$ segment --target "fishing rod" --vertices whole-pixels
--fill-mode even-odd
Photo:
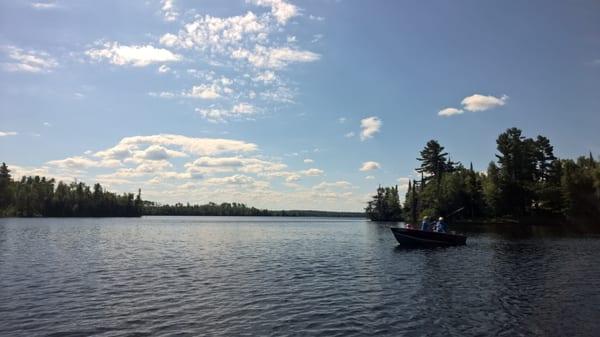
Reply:
[[[462,207],[458,209],[446,216],[446,218],[448,218],[462,211],[462,209],[463,211],[465,207]]]

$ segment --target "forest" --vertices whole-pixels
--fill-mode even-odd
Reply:
[[[373,220],[393,220],[400,218],[414,223],[425,216],[446,216],[460,209],[451,220],[507,222],[520,222],[585,223],[596,224],[600,218],[600,164],[591,154],[574,159],[560,159],[556,157],[549,139],[543,136],[527,139],[519,128],[510,128],[498,136],[496,159],[490,162],[485,172],[476,172],[471,165],[467,168],[462,163],[451,161],[444,147],[436,140],[429,141],[420,153],[418,171],[421,175],[420,179],[411,179],[402,207],[398,200],[396,187],[380,187],[366,207],[367,215]]]
[[[120,195],[104,190],[100,184],[96,184],[91,188],[83,182],[73,182],[67,184],[43,177],[23,177],[19,180],[13,180],[9,168],[4,162],[0,167],[0,216],[35,217],[109,217],[113,216],[124,217],[138,217],[142,215],[143,207],[140,190],[136,196],[130,192]]]

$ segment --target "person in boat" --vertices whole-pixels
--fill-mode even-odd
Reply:
[[[426,216],[424,216],[421,226],[421,230],[424,231],[429,231],[430,229],[430,225],[431,225],[428,217]]]
[[[435,230],[436,232],[445,233],[447,232],[447,226],[445,222],[443,217],[439,217],[439,218],[435,226]]]

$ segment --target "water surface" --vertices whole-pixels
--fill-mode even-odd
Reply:
[[[0,219],[0,336],[70,335],[75,336],[158,336],[163,335],[258,336],[489,336],[596,336],[600,330],[600,236],[531,230],[516,234],[511,230],[490,232],[479,229],[469,232],[468,246],[435,249],[407,250],[398,247],[387,224],[373,223],[360,219],[195,217],[146,217],[139,219]]]

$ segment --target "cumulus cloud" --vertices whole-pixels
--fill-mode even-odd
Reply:
[[[382,124],[381,120],[377,117],[373,116],[372,117],[368,117],[361,120],[361,130],[360,139],[364,141],[365,140],[369,138],[372,138],[375,134],[379,132]]]
[[[112,64],[121,66],[126,65],[131,65],[137,67],[143,67],[155,63],[175,62],[182,60],[181,56],[163,48],[157,48],[151,45],[121,45],[117,42],[106,42],[99,47],[90,49],[85,52],[93,61],[101,61],[105,59]]]
[[[268,177],[288,177],[294,173],[282,171],[288,166],[282,163],[265,160],[257,158],[235,156],[237,157],[214,157],[204,156],[185,164],[186,171],[193,177],[199,178],[217,173],[234,172],[234,171],[247,174],[255,174]]]
[[[13,131],[0,131],[0,137],[14,136],[18,135],[18,133]]]
[[[475,94],[470,96],[466,97],[461,101],[462,109],[455,108],[451,107],[445,108],[439,111],[437,115],[447,117],[463,114],[465,111],[476,112],[483,111],[498,107],[504,106],[509,98],[506,94],[500,97],[482,95],[480,94]]]
[[[479,94],[475,94],[464,98],[461,103],[465,110],[473,112],[483,111],[497,107],[505,105],[509,97],[506,95],[499,97],[491,96],[487,96]]]
[[[306,170],[300,171],[301,174],[308,176],[319,176],[324,174],[324,171],[320,169],[315,168],[311,168]]]
[[[163,160],[172,158],[183,157],[187,157],[187,154],[179,151],[172,150],[160,145],[153,144],[144,150],[139,151],[135,151],[134,158],[144,160]]]
[[[247,0],[247,2],[255,4],[259,6],[270,7],[272,15],[274,16],[279,24],[286,24],[288,20],[297,15],[298,15],[298,8],[292,4],[289,3],[283,0]]]
[[[440,110],[438,113],[439,116],[451,116],[461,114],[465,113],[464,112],[462,109],[450,108],[447,108]]]
[[[96,157],[116,159],[122,159],[133,156],[142,146],[160,145],[166,147],[174,147],[183,152],[196,155],[212,155],[225,153],[246,152],[252,152],[258,150],[255,144],[237,140],[213,138],[197,138],[180,135],[166,134],[160,134],[158,135],[125,137],[115,146],[105,150],[99,151],[94,154]]]
[[[48,73],[58,66],[58,62],[47,53],[42,51],[30,50],[26,51],[20,48],[13,46],[5,46],[1,48],[11,62],[0,63],[0,65],[4,71],[13,72],[44,73]]]
[[[370,171],[375,170],[380,168],[380,164],[377,162],[372,161],[368,161],[363,163],[360,169],[360,171]]]
[[[314,160],[307,158],[302,161],[305,163],[314,163]]]
[[[349,132],[345,134],[344,137],[349,138],[351,138],[355,136],[355,133],[353,132]]]

